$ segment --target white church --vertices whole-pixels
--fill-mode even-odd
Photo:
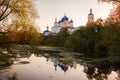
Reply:
[[[63,18],[61,18],[58,22],[56,17],[56,20],[55,18],[54,25],[51,29],[51,30],[50,32],[48,27],[47,26],[47,30],[46,30],[42,33],[46,36],[53,34],[56,34],[60,32],[61,28],[67,28],[69,31],[71,35],[74,31],[75,31],[79,29],[81,27],[74,27],[73,20],[69,20],[69,19],[65,14]],[[92,9],[90,9],[90,13],[88,15],[88,22],[91,22],[89,23],[94,22],[94,14],[92,13]]]
[[[62,19],[57,22],[57,18],[55,19],[54,26],[52,28],[52,32],[55,33],[59,33],[61,28],[65,28],[64,27],[68,28],[69,31],[73,29],[74,28],[73,25],[73,20],[68,21],[70,20],[69,19],[66,15],[62,18],[60,18]]]

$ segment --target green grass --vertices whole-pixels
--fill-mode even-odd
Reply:
[[[9,59],[12,57],[4,54],[0,54],[0,67],[4,67],[10,65],[9,60]]]
[[[6,55],[0,54],[0,61],[3,62],[7,62],[10,57]]]

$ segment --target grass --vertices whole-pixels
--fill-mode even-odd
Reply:
[[[9,60],[9,59],[12,57],[4,54],[0,54],[0,67],[4,67],[10,65]]]
[[[2,54],[0,54],[0,61],[3,62],[7,62],[10,57],[6,55]]]

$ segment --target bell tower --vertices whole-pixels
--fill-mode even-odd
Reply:
[[[90,9],[90,13],[88,15],[88,23],[90,23],[94,22],[94,14],[92,13],[92,9]]]

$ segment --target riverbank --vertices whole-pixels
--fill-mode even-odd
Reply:
[[[4,45],[0,46],[0,67],[6,67],[12,64],[14,60],[17,56],[19,51],[26,51],[31,49],[31,46],[27,45],[18,45],[11,44],[7,45],[3,46]]]
[[[9,65],[13,63],[9,60],[14,57],[13,56],[2,54],[0,54],[0,67],[10,66]]]

